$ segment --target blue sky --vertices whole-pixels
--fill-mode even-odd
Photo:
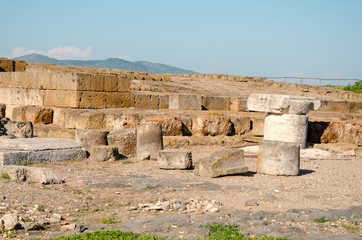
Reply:
[[[0,17],[1,21],[0,56],[13,57],[35,52],[59,59],[102,59],[117,57],[133,61],[142,60],[167,64],[204,73],[219,73],[258,76],[293,76],[339,78],[362,78],[362,0],[202,0],[104,0],[100,1],[90,0],[31,0],[1,1]]]

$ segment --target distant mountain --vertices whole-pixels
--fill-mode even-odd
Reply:
[[[167,65],[158,63],[153,63],[145,61],[138,61],[134,62],[128,61],[121,59],[115,58],[111,58],[104,60],[60,60],[37,54],[32,54],[28,55],[22,56],[13,59],[17,60],[21,60],[29,62],[40,63],[49,63],[61,65],[71,65],[83,67],[108,68],[121,69],[125,70],[140,71],[145,71],[149,73],[195,73],[194,71],[188,70],[183,69]]]

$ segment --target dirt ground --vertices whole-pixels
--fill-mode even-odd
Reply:
[[[103,217],[111,217],[120,222],[126,219],[148,217],[164,215],[169,216],[176,212],[164,212],[130,211],[130,207],[143,203],[154,202],[161,198],[172,199],[186,199],[198,197],[217,200],[222,203],[221,213],[234,210],[269,211],[285,211],[291,209],[311,208],[324,209],[338,209],[361,205],[362,199],[362,161],[353,157],[342,160],[317,160],[301,159],[301,175],[291,177],[256,174],[256,154],[246,154],[246,164],[249,168],[249,172],[245,174],[213,178],[200,177],[195,175],[192,170],[163,170],[159,169],[156,161],[137,161],[133,158],[129,158],[126,162],[117,161],[113,162],[93,162],[87,160],[37,164],[36,167],[46,167],[54,171],[66,183],[55,185],[41,185],[27,182],[19,183],[4,179],[0,179],[0,209],[2,213],[14,211],[31,213],[31,209],[39,207],[43,208],[45,213],[60,213],[67,222],[82,222],[90,224],[99,223]],[[222,148],[210,146],[208,147],[190,147],[194,161]],[[247,200],[256,200],[257,205],[251,206],[244,206]]]

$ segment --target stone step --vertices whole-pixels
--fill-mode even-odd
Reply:
[[[71,139],[75,139],[76,131],[76,129],[62,128],[54,124],[49,124],[45,125],[41,124],[34,124],[33,127],[33,133],[35,137],[44,138],[58,138]]]
[[[20,138],[16,139],[0,139],[0,165],[21,165],[34,163],[41,162],[52,162],[70,160],[82,159],[87,157],[85,149],[79,146],[79,144],[74,140],[69,139],[49,138]]]

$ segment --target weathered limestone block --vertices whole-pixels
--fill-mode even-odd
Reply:
[[[362,107],[362,103],[361,101],[357,102],[345,101],[333,101],[323,100],[321,106],[319,110],[321,111],[330,112],[335,112],[352,113],[359,112]]]
[[[93,146],[103,145],[107,145],[107,136],[109,132],[105,130],[91,129],[77,129],[76,132],[76,141],[89,152]]]
[[[230,97],[209,96],[203,96],[201,97],[202,105],[202,109],[207,110],[226,110],[226,111],[230,110]]]
[[[140,109],[159,109],[159,95],[157,94],[142,93],[139,93],[135,94],[135,108]]]
[[[240,149],[223,149],[225,150],[218,151],[214,153],[210,156],[195,162],[195,174],[206,177],[217,177],[227,175],[244,173],[248,171],[248,167],[245,164],[244,155],[244,151]]]
[[[51,169],[43,168],[30,167],[22,166],[0,166],[0,173],[7,173],[12,181],[23,181],[34,182],[42,184],[60,184],[64,182],[64,181],[58,178],[55,173],[50,170]]]
[[[107,92],[117,92],[118,90],[118,76],[116,75],[105,75],[104,78],[104,90]]]
[[[320,139],[322,144],[323,143],[330,143],[341,142],[352,143],[360,145],[362,145],[362,122],[360,121],[342,121],[340,122],[331,122],[324,132]]]
[[[12,80],[12,73],[10,72],[1,72],[0,70],[0,88],[9,88],[9,86]],[[3,100],[2,102],[4,103]]]
[[[169,109],[175,109],[194,110],[200,110],[202,109],[201,96],[196,95],[180,94],[171,94],[169,97]]]
[[[312,110],[314,105],[313,102],[302,100],[290,100],[289,103],[290,104],[289,111],[288,113],[291,114],[300,115],[304,115],[308,113],[311,108]]]
[[[14,72],[15,70],[15,61],[11,59],[1,58],[0,59],[0,72]]]
[[[118,152],[126,156],[136,154],[137,144],[137,133],[135,128],[129,128],[125,129],[111,132],[107,135],[107,138],[108,144],[114,146],[118,148]]]
[[[159,96],[159,109],[169,109],[169,95],[165,95],[161,94]]]
[[[124,114],[120,113],[122,114],[114,114],[106,115],[106,120],[105,118],[106,124],[106,129],[110,130],[111,131],[115,131],[124,129],[129,128],[134,128],[136,127],[138,123],[138,119],[133,115],[129,114]]]
[[[0,88],[0,102],[4,104],[23,105],[35,105],[42,106],[43,104],[43,100],[45,92],[44,90],[34,89],[30,89],[10,88]]]
[[[308,117],[304,115],[295,115],[285,114],[280,116],[272,115],[265,117],[264,136],[264,140],[271,140],[287,142],[291,142],[299,144],[301,149],[306,148],[306,144],[308,127]]]
[[[252,117],[251,120],[251,132],[253,136],[258,136],[256,137],[264,136],[265,121],[265,117]]]
[[[233,111],[246,111],[247,107],[247,100],[243,98],[235,97],[231,97],[230,102],[230,110]]]
[[[5,117],[6,113],[6,105],[4,104],[0,104],[0,118],[1,118]]]
[[[65,107],[78,108],[80,104],[81,94],[81,92],[72,90],[44,90],[44,104],[26,104],[29,105],[42,105],[46,106]]]
[[[182,129],[182,122],[180,118],[178,117],[173,117],[169,116],[171,117],[154,118],[148,119],[143,119],[139,122],[141,123],[148,122],[160,123],[162,126],[162,132],[163,136],[180,136],[183,134]]]
[[[120,154],[119,156],[118,148],[113,146],[93,146],[90,151],[90,160],[98,162],[111,161],[115,161],[119,159],[120,159]]]
[[[161,150],[159,151],[158,162],[159,168],[164,169],[188,169],[192,167],[192,155],[191,151],[187,150],[177,149],[169,149],[165,150]]]
[[[61,128],[53,125],[46,125],[37,124],[33,125],[33,133],[34,137],[47,138],[60,138],[71,139],[75,139],[75,134],[76,130],[74,129]]]
[[[104,92],[97,92],[85,91],[83,92],[79,92],[80,96],[79,108],[105,108],[106,106],[106,93]]]
[[[33,136],[33,124],[29,121],[5,121],[7,122],[3,122],[3,126],[6,130],[6,134],[4,135],[10,135],[14,136],[18,138],[32,138]]]
[[[135,95],[130,93],[109,92],[108,92],[106,94],[106,107],[109,108],[128,108],[135,107]]]
[[[38,89],[51,90],[56,90],[57,88],[57,74],[55,73],[35,72],[27,72],[27,77],[24,81],[23,84],[23,88],[33,88],[34,86]]]
[[[156,160],[158,157],[158,151],[163,149],[162,128],[161,124],[157,123],[147,122],[148,123],[143,123],[138,126],[137,127],[137,158],[140,160],[149,160],[151,159]]]
[[[101,112],[95,111],[84,111],[79,114],[75,120],[74,118],[75,128],[80,129],[104,129],[106,124],[105,118],[105,114]]]
[[[232,117],[234,116],[230,117],[230,121],[231,121],[234,127],[234,135],[241,135],[246,133],[250,131],[251,129],[251,121],[250,117]]]
[[[52,123],[53,119],[53,111],[51,108],[38,106],[22,106],[20,107],[15,107],[13,110],[12,115],[12,119],[15,121],[30,121],[34,123],[38,123],[47,124]]]
[[[263,140],[259,147],[257,167],[257,173],[262,173],[272,175],[298,175],[300,166],[300,148],[299,144],[295,143],[277,141]]]
[[[306,114],[310,109],[317,110],[321,106],[321,102],[314,98],[298,96],[284,95],[264,94],[258,93],[254,93],[249,96],[247,103],[247,107],[249,111],[263,112],[274,113],[288,113],[292,114],[296,112],[299,114]],[[291,105],[293,105],[291,113],[289,112]],[[309,104],[305,103],[305,104],[300,101],[309,102]],[[294,102],[291,100],[297,100]]]
[[[233,126],[228,117],[220,116],[200,116],[198,117],[194,117],[192,121],[192,134],[198,136],[208,136],[227,135],[231,135],[233,132]]]
[[[70,139],[48,138],[19,138],[15,139],[0,139],[0,165],[9,165],[13,164],[17,165],[30,163],[43,162],[50,162],[81,159],[86,157],[86,153],[85,149],[81,148],[79,144],[74,140]]]

